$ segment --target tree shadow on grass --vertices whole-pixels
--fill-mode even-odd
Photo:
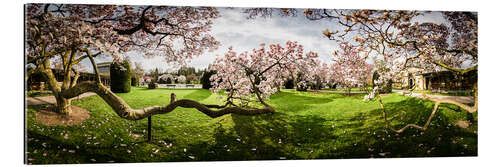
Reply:
[[[294,92],[280,92],[276,94],[273,94],[270,99],[274,103],[280,104],[280,102],[288,103],[292,101],[296,103],[297,104],[322,104],[330,102],[334,99],[332,98],[321,97],[303,96],[298,93]]]
[[[235,124],[232,126],[220,123],[215,123],[212,138],[214,140],[189,145],[188,149],[195,153],[196,160],[207,161],[211,161],[216,160],[220,161],[231,160],[268,160],[291,159],[303,159],[308,157],[296,155],[296,151],[309,152],[311,148],[306,145],[317,145],[331,140],[335,140],[336,136],[326,135],[326,137],[324,132],[332,130],[323,124],[328,120],[317,116],[294,116],[291,118],[286,118],[290,115],[279,113],[253,116],[232,115],[228,116],[226,121],[232,120]]]
[[[396,157],[439,157],[462,156],[477,156],[477,136],[472,129],[464,129],[453,125],[454,120],[449,118],[443,111],[445,107],[440,107],[430,125],[426,131],[421,131],[414,128],[410,128],[400,134],[391,131],[385,127],[384,120],[381,109],[377,109],[364,113],[357,114],[354,118],[364,119],[366,125],[353,129],[351,134],[353,139],[359,139],[355,145],[349,145],[338,148],[338,150],[331,150],[324,153],[320,158],[339,157],[343,158]],[[433,103],[425,100],[413,98],[410,98],[399,102],[384,104],[388,113],[392,126],[397,129],[402,127],[409,123],[412,123],[423,126],[433,109]],[[356,122],[359,120],[350,120]]]

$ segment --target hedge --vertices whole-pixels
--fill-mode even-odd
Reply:
[[[139,81],[138,80],[135,76],[131,78],[131,86],[138,86],[139,85]]]
[[[216,71],[214,70],[210,70],[212,71],[207,71],[203,73],[203,75],[200,80],[203,89],[209,89],[213,87],[212,83],[211,85],[210,77],[216,73]]]
[[[132,72],[128,61],[121,61],[123,62],[117,61],[113,61],[110,65],[110,78],[111,82],[110,87],[111,85],[111,91],[117,93],[126,93],[130,92],[131,88],[131,80]]]

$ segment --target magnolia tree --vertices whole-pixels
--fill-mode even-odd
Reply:
[[[255,112],[274,112],[274,108],[265,102],[273,93],[277,92],[278,85],[274,83],[283,83],[285,78],[281,76],[294,76],[303,68],[312,67],[315,62],[315,58],[317,58],[317,54],[313,52],[303,53],[303,47],[296,42],[287,41],[284,47],[279,44],[272,44],[266,49],[265,44],[261,44],[261,48],[254,49],[250,52],[246,51],[239,54],[232,50],[230,46],[228,50],[222,57],[218,57],[210,68],[218,72],[209,78],[214,86],[211,91],[215,93],[223,91],[226,95],[225,101],[225,105],[238,106],[242,111],[246,108],[252,108],[252,102],[257,102],[265,106],[260,109],[251,109]],[[221,101],[224,97],[220,96]]]
[[[219,44],[210,34],[213,19],[218,18],[218,12],[215,8],[207,7],[184,7],[150,6],[104,5],[45,4],[27,4],[26,9],[26,38],[25,36],[27,66],[35,66],[27,73],[41,72],[45,78],[52,92],[56,98],[56,111],[67,115],[71,114],[71,98],[87,92],[94,92],[98,95],[122,118],[133,120],[143,119],[151,115],[172,112],[176,107],[195,108],[211,117],[217,117],[228,113],[247,114],[257,114],[253,112],[248,112],[226,108],[219,110],[214,110],[210,108],[222,108],[216,105],[207,105],[191,100],[186,99],[176,100],[174,94],[171,95],[171,103],[165,106],[156,106],[139,109],[133,109],[122,99],[110,91],[107,87],[102,84],[94,58],[99,55],[119,58],[122,52],[133,50],[146,53],[147,56],[163,56],[167,62],[184,62],[206,51],[210,51],[217,48]],[[96,81],[88,81],[77,83],[78,75],[74,75],[74,65],[87,58],[91,61],[96,77]],[[64,69],[63,85],[58,85],[56,78],[52,72],[51,68],[54,61],[61,63]]]
[[[269,54],[272,54],[271,58],[275,61],[280,63],[275,71],[276,78],[281,78],[274,81],[276,87],[279,89],[284,83],[287,79],[291,79],[293,81],[294,85],[297,90],[306,90],[308,86],[308,82],[312,81],[315,75],[311,75],[321,62],[317,60],[318,56],[316,52],[308,52],[304,55],[303,46],[295,42],[287,41],[284,48],[280,44],[268,46],[270,49]]]
[[[319,90],[322,88],[326,87],[330,82],[334,82],[331,80],[330,71],[330,66],[326,63],[322,62],[324,63],[317,63],[322,65],[317,66],[314,68],[312,73],[313,77],[311,81],[310,80],[312,89]]]
[[[147,76],[143,76],[145,77],[143,78],[144,82],[148,83],[152,82],[152,81],[151,77]]]
[[[157,82],[165,83],[169,83],[169,84],[174,82],[174,77],[170,74],[163,74],[159,76]]]
[[[330,77],[337,83],[341,86],[345,88],[350,96],[351,88],[358,87],[364,87],[368,86],[368,81],[372,73],[373,65],[367,63],[365,59],[369,56],[366,54],[361,55],[363,51],[363,47],[355,47],[345,42],[339,44],[341,51],[334,51],[333,56],[333,61],[334,61],[331,65]]]
[[[331,9],[306,9],[301,12],[310,20],[330,20],[335,26],[335,31],[326,30],[322,32],[328,39],[340,41],[348,41],[354,46],[361,47],[380,61],[380,66],[376,67],[374,71],[383,71],[376,83],[382,85],[398,77],[398,73],[405,70],[409,67],[419,68],[423,71],[433,71],[448,70],[462,75],[477,69],[478,63],[477,13],[471,12],[437,12],[382,10],[353,10]],[[425,96],[430,100],[435,102],[435,107],[430,117],[424,126],[411,124],[400,129],[390,129],[399,133],[410,127],[426,130],[440,103],[454,104],[470,113],[477,112],[477,80],[473,87],[475,94],[475,106],[469,106],[456,101],[435,99]],[[245,10],[251,18],[259,16],[267,17],[277,12],[284,16],[295,16],[298,11],[285,9],[249,9]],[[432,20],[425,19],[429,14]],[[383,104],[379,97],[380,104],[383,109]]]

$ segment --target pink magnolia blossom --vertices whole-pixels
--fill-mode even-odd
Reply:
[[[333,53],[333,62],[330,69],[330,78],[335,82],[346,88],[363,87],[367,86],[369,83],[368,81],[372,74],[373,70],[373,65],[366,62],[366,56],[362,56],[359,48],[345,42],[340,44],[341,50]]]

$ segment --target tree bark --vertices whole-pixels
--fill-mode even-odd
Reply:
[[[56,95],[56,112],[62,114],[68,115],[71,114],[72,110],[71,109],[71,99],[67,98],[64,98],[60,93],[57,97]]]
[[[71,52],[68,51],[61,53],[61,58],[63,61],[63,66],[64,78],[60,86],[52,70],[50,61],[49,56],[45,56],[45,58],[41,60],[41,63],[37,69],[42,73],[45,80],[56,100],[56,105],[55,109],[57,113],[68,115],[72,113],[71,106],[71,98],[67,98],[63,96],[63,92],[73,86],[75,86],[79,77],[79,72],[72,68],[72,61],[74,58],[75,53],[76,55],[76,50],[73,49]],[[72,81],[71,72],[76,73]],[[40,54],[44,55],[47,54],[43,52]]]
[[[239,107],[225,107],[219,110],[213,110],[209,108],[220,108],[216,105],[209,105],[203,104],[193,100],[185,99],[175,100],[175,95],[171,95],[171,103],[167,105],[163,106],[156,106],[148,107],[141,109],[132,109],[124,100],[117,96],[113,93],[106,87],[100,83],[89,81],[78,83],[78,84],[71,88],[64,91],[62,96],[67,99],[75,97],[86,92],[93,92],[100,96],[107,104],[111,106],[114,111],[121,117],[125,119],[132,120],[138,120],[146,118],[152,115],[169,113],[178,107],[190,108],[194,108],[213,118],[216,118],[228,114],[232,113],[242,115],[255,115],[267,113],[273,113],[275,112],[274,108],[269,105],[265,104],[265,108],[255,109],[247,109]]]

